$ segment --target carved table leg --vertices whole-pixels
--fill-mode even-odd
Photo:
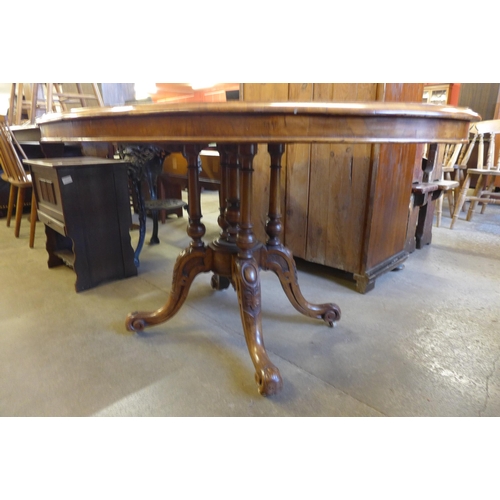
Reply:
[[[287,297],[296,310],[306,316],[317,319],[321,319],[332,328],[341,317],[341,311],[338,305],[333,303],[315,304],[310,303],[303,297],[298,284],[297,272],[295,262],[291,253],[286,247],[280,246],[267,246],[262,252],[262,269],[273,271],[277,276]]]
[[[163,323],[172,317],[179,311],[187,296],[191,285],[195,277],[200,273],[210,271],[212,266],[212,250],[206,247],[198,248],[190,247],[180,254],[174,267],[171,292],[167,303],[159,309],[153,312],[135,312],[128,315],[126,321],[126,328],[130,331],[140,331],[149,326]]]
[[[205,226],[201,222],[202,217],[198,174],[197,157],[203,146],[197,145],[185,146],[183,153],[188,161],[188,191],[189,201],[188,205],[189,221],[187,232],[192,240],[189,247],[178,256],[174,269],[171,292],[166,304],[158,310],[151,312],[135,312],[128,315],[126,321],[126,329],[133,331],[139,331],[148,326],[163,323],[175,315],[185,301],[191,284],[196,276],[201,273],[210,271],[213,266],[213,250],[205,246],[202,240],[205,233]]]
[[[341,315],[340,309],[336,304],[330,303],[315,305],[305,300],[301,292],[298,284],[296,266],[291,252],[280,243],[280,236],[282,231],[280,203],[281,189],[280,183],[281,159],[284,149],[284,144],[269,144],[268,149],[271,159],[270,199],[269,204],[268,220],[266,226],[266,232],[269,236],[266,247],[262,252],[262,269],[273,271],[278,277],[285,293],[293,306],[300,312],[306,316],[323,320],[330,326],[334,326],[335,322],[339,320]]]
[[[263,339],[261,317],[261,297],[259,271],[258,265],[253,255],[254,250],[260,246],[254,236],[251,218],[252,172],[252,162],[258,146],[253,143],[239,147],[241,165],[240,176],[240,223],[236,239],[238,253],[234,259],[233,270],[233,279],[238,297],[242,322],[247,346],[256,371],[256,380],[260,395],[271,395],[277,393],[282,387],[282,380],[278,369],[271,362],[266,352]]]
[[[241,259],[237,257],[234,263],[233,277],[238,297],[242,322],[245,338],[250,355],[256,371],[255,377],[259,393],[265,396],[274,394],[280,391],[282,387],[282,379],[278,369],[270,360],[265,349],[262,332],[261,309],[261,296],[259,272],[258,266],[254,259]]]

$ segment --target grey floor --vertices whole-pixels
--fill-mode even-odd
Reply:
[[[288,302],[274,273],[261,273],[264,341],[269,355],[282,374],[285,386],[280,394],[266,399],[257,393],[253,369],[242,332],[236,296],[232,289],[219,292],[211,290],[209,275],[197,276],[183,309],[168,322],[138,334],[127,332],[123,324],[127,313],[136,310],[154,310],[163,305],[169,292],[172,269],[179,250],[187,246],[186,219],[170,218],[160,229],[160,245],[144,247],[138,277],[112,282],[78,294],[74,290],[75,274],[65,266],[48,270],[43,225],[38,223],[34,250],[28,247],[28,222],[25,215],[19,240],[0,218],[0,416],[449,416],[500,416],[500,207],[489,206],[486,215],[477,214],[471,223],[461,218],[450,231],[446,208],[442,227],[433,229],[433,244],[410,255],[404,270],[379,277],[375,289],[363,296],[355,291],[352,283],[336,276],[327,268],[299,262],[299,283],[305,298],[312,302],[336,302],[342,308],[342,318],[335,328],[328,328],[323,322],[302,317]],[[206,192],[202,198],[208,241],[218,234],[216,193]]]

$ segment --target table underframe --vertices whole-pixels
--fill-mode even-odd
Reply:
[[[280,175],[282,157],[285,147],[283,143],[268,143],[270,159],[270,191],[268,217],[265,229],[268,237],[265,243],[258,241],[254,234],[251,214],[253,161],[258,145],[254,143],[216,144],[220,155],[221,181],[219,196],[220,214],[218,218],[220,233],[216,240],[208,244],[203,241],[205,227],[201,220],[202,216],[199,184],[198,155],[208,144],[191,144],[181,147],[188,164],[188,208],[189,220],[187,232],[191,239],[190,245],[180,253],[174,266],[171,291],[165,305],[153,312],[132,312],[126,318],[126,328],[131,331],[140,331],[147,327],[164,323],[175,315],[182,307],[194,279],[199,273],[213,272],[212,287],[219,290],[232,286],[236,290],[244,334],[250,356],[256,371],[255,377],[260,395],[271,395],[280,391],[283,384],[279,370],[270,360],[265,348],[262,329],[260,270],[272,271],[276,274],[289,301],[301,313],[309,317],[323,320],[327,325],[332,326],[341,318],[340,308],[334,303],[312,304],[304,298],[299,288],[296,265],[291,252],[281,243],[282,224]]]

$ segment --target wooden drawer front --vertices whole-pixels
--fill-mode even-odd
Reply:
[[[58,232],[60,235],[67,236],[66,228],[63,222],[52,217],[39,209],[38,212],[38,216],[41,222],[42,222],[47,226]]]

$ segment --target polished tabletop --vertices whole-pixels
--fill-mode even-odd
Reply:
[[[296,102],[252,103],[239,101],[222,103],[185,103],[149,104],[96,108],[82,108],[62,113],[50,113],[37,120],[43,142],[110,142],[133,143],[143,142],[160,144],[165,143],[194,143],[213,142],[236,143],[246,142],[269,143],[283,142],[288,143],[325,143],[329,142],[370,143],[443,143],[463,142],[467,140],[470,122],[479,121],[479,115],[470,109],[419,103],[371,102],[340,103]]]

